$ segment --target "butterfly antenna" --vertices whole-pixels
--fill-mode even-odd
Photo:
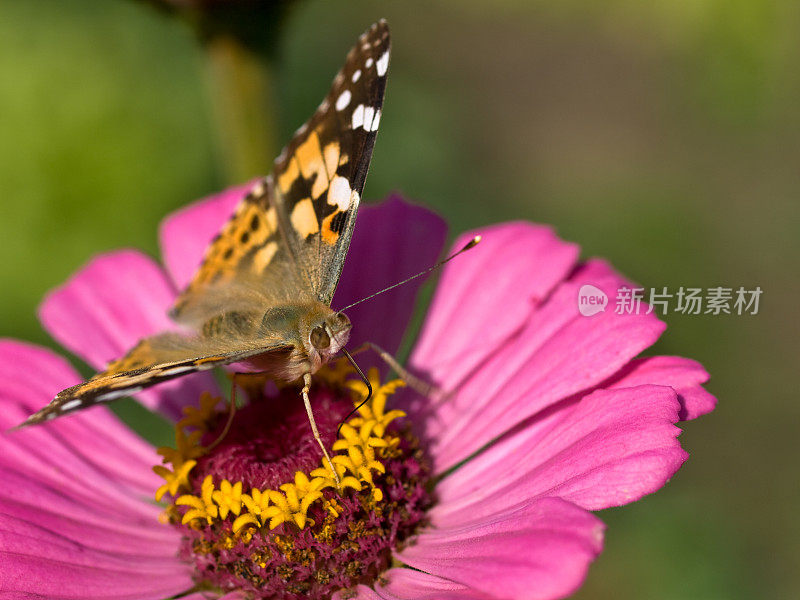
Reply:
[[[337,437],[338,439],[342,427],[360,408],[370,400],[373,394],[373,389],[368,379],[359,366],[354,360],[351,354],[343,347],[342,351],[349,361],[353,366],[360,377],[367,387],[368,393],[365,399],[355,407],[339,425],[337,428]]]
[[[439,268],[462,253],[475,247],[481,240],[481,235],[473,237],[473,238],[459,250],[448,257],[425,270],[370,295],[339,310],[339,312],[343,312],[359,304],[411,281],[425,275],[434,270]]]

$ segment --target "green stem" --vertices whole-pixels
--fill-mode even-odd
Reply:
[[[276,104],[272,82],[272,65],[266,57],[255,53],[231,36],[216,36],[206,42],[214,113],[222,164],[227,184],[240,183],[269,172],[277,152],[275,143],[276,133]]]

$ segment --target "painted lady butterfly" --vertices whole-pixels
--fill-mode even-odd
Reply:
[[[361,36],[316,112],[297,132],[275,162],[272,174],[261,180],[239,204],[234,214],[207,250],[202,264],[170,312],[175,321],[194,330],[193,335],[168,332],[145,338],[120,359],[84,383],[63,390],[47,406],[30,417],[23,425],[35,424],[103,402],[126,396],[165,380],[227,364],[245,362],[276,379],[287,381],[304,380],[303,395],[314,432],[319,442],[307,394],[313,373],[340,351],[349,339],[351,324],[346,315],[329,308],[349,246],[379,124],[390,53],[389,26],[381,20]]]

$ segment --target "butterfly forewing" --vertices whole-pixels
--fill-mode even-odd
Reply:
[[[22,425],[31,425],[100,403],[107,402],[132,394],[152,385],[191,373],[241,361],[262,354],[289,355],[294,347],[277,341],[270,343],[249,343],[227,344],[221,339],[215,340],[202,337],[189,337],[173,333],[165,333],[142,340],[122,358],[109,364],[107,369],[85,382],[63,390],[44,408],[27,419]]]
[[[274,170],[275,194],[278,222],[300,271],[319,301],[329,305],[337,285],[349,244],[380,120],[390,52],[390,39],[387,25],[382,20],[361,36],[357,45],[349,53],[344,67],[336,76],[329,92],[313,116],[296,134],[275,162]]]
[[[257,302],[272,305],[291,299],[316,299],[329,305],[337,284],[349,244],[380,120],[389,58],[390,40],[388,26],[382,20],[365,32],[348,54],[344,67],[336,76],[329,92],[312,117],[299,128],[275,162],[272,175],[259,182],[239,204],[234,214],[207,250],[201,266],[170,314],[179,322],[196,327],[230,302],[242,303],[245,296],[258,298]]]

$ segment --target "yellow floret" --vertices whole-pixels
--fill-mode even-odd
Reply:
[[[213,499],[214,486],[212,476],[208,475],[204,480],[201,489],[201,497],[190,495],[184,495],[179,497],[175,502],[176,505],[183,505],[191,507],[184,515],[182,519],[182,524],[186,524],[196,519],[205,519],[208,524],[212,524],[219,515],[219,510]]]
[[[369,403],[362,406],[358,409],[359,416],[350,420],[349,424],[353,427],[360,427],[368,421],[375,421],[373,428],[376,437],[382,437],[385,433],[386,427],[395,419],[406,415],[401,409],[385,412],[386,402],[389,396],[395,393],[398,388],[405,386],[405,382],[399,379],[392,380],[381,386],[377,369],[371,368],[368,377],[373,388],[373,396]],[[367,392],[366,386],[361,380],[356,381],[348,381],[347,385],[360,397],[360,401],[366,398]]]
[[[236,539],[249,540],[255,528],[266,527],[273,529],[284,523],[292,523],[301,529],[314,523],[306,513],[315,502],[322,501],[327,514],[336,519],[342,509],[334,498],[326,500],[321,492],[326,488],[338,489],[341,494],[347,489],[362,491],[364,482],[371,487],[370,498],[375,503],[383,501],[383,493],[374,483],[374,473],[385,473],[385,467],[376,455],[376,448],[382,457],[399,443],[397,436],[386,436],[386,428],[395,419],[406,414],[399,410],[385,411],[387,397],[405,383],[396,379],[381,386],[377,369],[370,369],[368,377],[375,392],[369,403],[359,408],[358,415],[342,425],[339,438],[331,448],[336,454],[332,458],[339,484],[327,461],[321,460],[321,466],[310,473],[296,472],[293,482],[280,485],[278,490],[251,489],[250,493],[242,493],[242,482],[232,483],[224,479],[216,489],[211,474],[204,479],[199,496],[188,494],[180,495],[173,505],[189,507],[180,521],[184,524],[204,522],[210,525],[233,516],[232,531]],[[205,392],[201,397],[199,408],[188,407],[184,409],[184,417],[176,427],[176,448],[158,448],[165,463],[172,463],[174,471],[160,465],[153,468],[167,482],[155,492],[158,501],[168,492],[175,497],[180,489],[189,487],[188,477],[197,460],[205,451],[198,442],[215,415],[220,399]],[[332,385],[344,386],[353,391],[357,403],[366,399],[367,388],[362,381],[346,379],[354,371],[348,362],[343,359],[324,371],[323,378]],[[188,433],[183,429],[188,427],[193,429]]]
[[[160,501],[167,491],[170,495],[175,496],[181,487],[188,487],[188,476],[191,470],[196,464],[196,460],[189,460],[176,466],[174,472],[163,466],[157,465],[153,467],[154,472],[165,479],[166,483],[159,487],[156,492],[155,497],[156,501]]]
[[[338,387],[344,385],[348,376],[356,372],[350,363],[344,356],[331,363],[328,363],[327,368],[319,370],[316,376],[327,383],[328,385]]]
[[[163,462],[174,465],[181,464],[185,461],[202,456],[205,450],[199,444],[199,440],[202,435],[202,431],[193,431],[187,435],[185,431],[180,427],[176,427],[175,436],[176,448],[164,447],[157,448],[157,453],[163,457]]]
[[[200,407],[186,406],[182,409],[184,416],[177,424],[177,428],[181,428],[192,427],[203,432],[207,430],[209,423],[217,412],[217,408],[222,399],[214,396],[208,392],[203,392],[200,397]]]
[[[223,480],[220,484],[220,489],[212,492],[212,498],[219,508],[219,512],[220,518],[225,519],[230,512],[238,516],[241,512],[242,500],[242,482],[238,482],[233,485],[227,480]]]

